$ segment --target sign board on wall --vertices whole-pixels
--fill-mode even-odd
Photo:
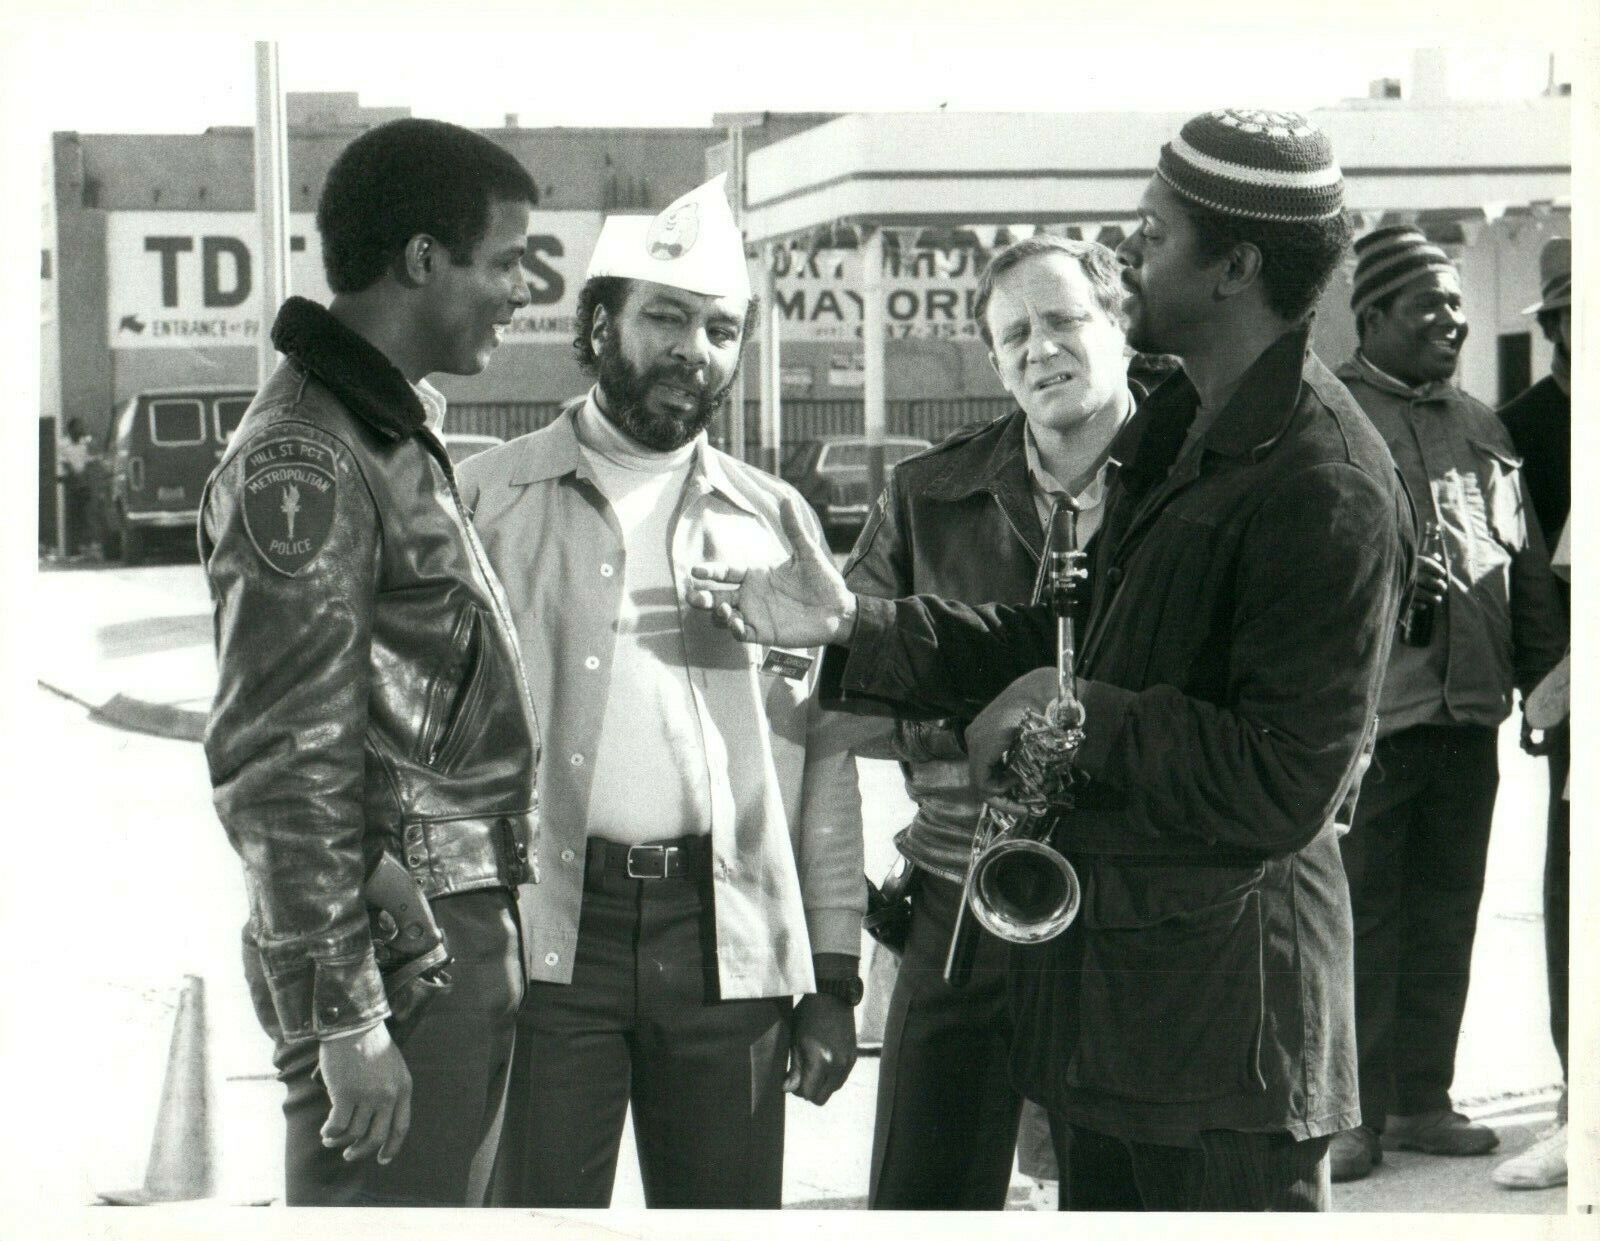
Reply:
[[[254,346],[263,326],[254,258],[260,247],[257,216],[246,212],[118,212],[109,213],[107,221],[108,342],[113,349]],[[577,296],[603,217],[596,211],[533,211],[530,223],[529,250],[523,261],[533,302],[516,316],[505,336],[505,343],[570,343]],[[293,292],[325,303],[329,297],[313,215],[301,212],[291,216],[290,280]]]
[[[885,254],[883,266],[886,334],[889,338],[946,339],[980,339],[971,313],[980,273],[989,253],[968,247],[947,249],[919,248],[903,256],[891,250]],[[820,250],[810,254],[797,250],[779,249],[776,254],[775,293],[782,315],[782,337],[793,341],[846,341],[860,338],[862,319],[862,254],[856,250]]]

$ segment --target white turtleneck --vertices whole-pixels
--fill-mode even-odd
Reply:
[[[705,753],[687,671],[671,557],[672,523],[701,438],[672,451],[658,452],[642,446],[600,414],[593,391],[574,419],[578,441],[595,479],[618,524],[624,549],[622,598],[615,629],[609,688],[594,762],[586,833],[624,844],[706,833],[710,824],[710,792],[701,756]]]

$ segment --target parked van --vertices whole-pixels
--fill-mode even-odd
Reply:
[[[228,438],[241,421],[255,393],[251,389],[233,388],[187,388],[140,392],[128,400],[117,415],[109,435],[110,479],[107,556],[119,555],[126,564],[139,564],[158,532],[185,530],[192,544],[201,492],[209,474],[223,455]]]
[[[228,439],[240,423],[255,393],[248,388],[194,388],[144,391],[127,400],[112,424],[107,453],[110,463],[106,555],[132,565],[142,562],[153,540],[166,531],[193,544],[201,493],[210,473],[223,456]],[[452,464],[503,442],[498,436],[446,433],[441,438]]]

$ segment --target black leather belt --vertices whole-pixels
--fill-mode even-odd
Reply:
[[[591,837],[587,843],[587,874],[593,879],[605,874],[639,880],[686,879],[703,874],[710,851],[709,836],[690,836],[662,842],[629,845]]]

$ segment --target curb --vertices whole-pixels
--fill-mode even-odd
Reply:
[[[171,739],[195,742],[202,741],[207,717],[204,713],[168,705],[143,701],[118,693],[99,707],[43,679],[37,681],[41,688],[86,708],[91,719],[108,726]]]

